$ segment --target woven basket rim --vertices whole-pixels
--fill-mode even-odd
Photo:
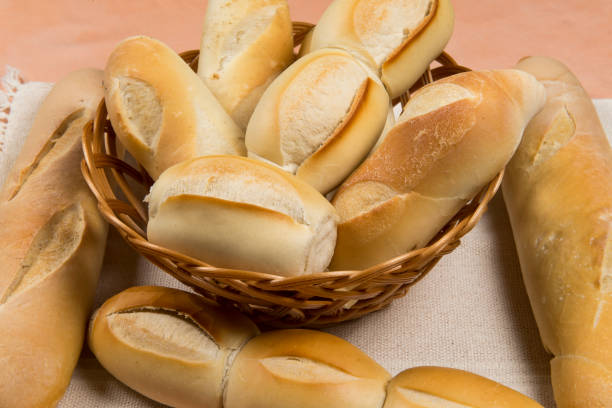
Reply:
[[[363,270],[326,271],[312,274],[287,277],[255,271],[215,267],[203,261],[151,243],[146,238],[147,211],[144,205],[131,189],[128,179],[150,187],[152,181],[142,167],[136,169],[119,158],[114,133],[107,116],[106,106],[102,98],[94,120],[86,125],[83,134],[84,158],[81,167],[85,179],[96,198],[101,213],[120,233],[123,238],[140,253],[163,270],[201,294],[219,303],[226,301],[250,314],[262,313],[254,320],[271,323],[275,327],[319,327],[358,317],[387,305],[394,299],[404,295],[408,287],[423,278],[442,256],[453,251],[459,244],[462,237],[473,228],[486,210],[487,205],[499,188],[503,175],[503,170],[454,216],[425,247],[412,250]],[[447,75],[468,70],[447,54],[443,53],[435,60],[442,66],[427,70],[415,88]],[[313,26],[309,23],[294,22],[294,35],[298,44]],[[197,59],[197,49],[181,54],[193,69]],[[410,97],[407,93],[397,100],[404,105]],[[299,323],[293,324],[291,318]]]

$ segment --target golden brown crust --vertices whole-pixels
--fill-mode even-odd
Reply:
[[[184,162],[172,167],[162,174],[151,189],[147,238],[152,242],[194,257],[218,267],[249,270],[285,276],[322,272],[329,263],[335,242],[337,215],[332,205],[311,186],[277,167],[252,159],[233,156],[207,156]],[[284,251],[277,251],[280,245]],[[194,230],[193,225],[200,226]]]
[[[338,238],[332,265],[334,269],[362,269],[426,244],[445,223],[473,196],[503,168],[515,150],[526,122],[539,109],[544,97],[542,87],[529,75],[509,70],[474,72],[457,75],[437,81],[414,94],[396,124],[389,132],[384,140],[360,167],[341,185],[332,202],[338,211],[341,221],[338,227]]]
[[[354,170],[350,167],[342,168],[342,165],[333,165],[338,162],[338,157],[348,157],[357,152],[357,156],[363,158],[376,142],[376,138],[361,141],[360,133],[370,133],[375,135],[382,131],[381,125],[383,108],[381,102],[388,98],[386,94],[372,79],[368,78],[358,92],[348,114],[342,121],[331,136],[324,144],[301,164],[295,175],[314,186],[318,191],[325,192],[331,191]],[[328,178],[331,171],[337,176],[332,179]],[[362,160],[358,159],[354,162],[357,164]]]
[[[201,80],[177,54],[163,43],[148,37],[141,36],[127,38],[117,46],[107,61],[104,80],[106,103],[113,128],[124,146],[155,180],[167,168],[181,161],[206,154],[227,154],[244,155],[243,134]],[[153,101],[135,93],[131,96],[124,86],[135,80],[141,90]],[[143,126],[153,126],[146,132],[140,127],[138,120],[146,115],[152,116]]]
[[[246,142],[250,155],[274,163],[295,174],[322,193],[327,193],[339,184],[360,163],[377,140],[384,126],[389,102],[389,97],[376,75],[346,52],[338,49],[325,49],[307,55],[297,61],[281,74],[268,88],[257,106],[247,129]],[[283,108],[288,109],[282,102],[293,85],[298,90],[309,84],[308,90],[315,89],[308,99],[292,98],[290,102],[300,101],[299,112],[306,110],[319,118],[318,110],[337,110],[341,103],[330,96],[321,104],[312,102],[331,91],[324,86],[316,88],[321,78],[312,78],[312,71],[305,75],[299,75],[310,69],[320,69],[326,65],[325,76],[337,75],[338,66],[344,66],[352,75],[348,83],[363,76],[355,88],[354,93],[347,110],[337,117],[331,118],[327,117],[315,123],[309,122],[296,132],[282,131],[281,123],[293,120],[296,115],[296,108],[283,115]],[[283,151],[283,143],[298,151],[311,143],[323,133],[322,129],[328,126],[331,119],[335,120],[334,126],[312,153],[295,163],[291,152]],[[349,92],[353,91],[345,82],[337,85],[344,86],[343,91]]]
[[[298,406],[306,408],[325,407],[333,408],[340,407],[369,408],[382,406],[385,394],[384,387],[390,376],[385,370],[360,350],[343,340],[330,334],[309,330],[278,330],[265,333],[251,340],[238,355],[230,371],[224,407],[229,408],[278,408],[290,406]]]
[[[555,397],[559,407],[604,406],[599,391],[609,390],[612,364],[612,280],[610,259],[612,244],[612,152],[590,99],[577,80],[563,64],[550,58],[531,57],[521,61],[517,67],[535,75],[547,88],[547,104],[526,129],[522,143],[508,167],[503,185],[504,196],[510,217],[525,284],[544,346],[556,356],[551,363]],[[571,385],[579,377],[580,385]]]
[[[89,341],[90,347],[102,365],[117,378],[135,390],[155,400],[172,406],[191,407],[221,407],[225,374],[233,355],[252,337],[259,333],[258,328],[246,317],[236,312],[225,310],[213,305],[199,296],[175,289],[160,287],[133,287],[118,294],[106,301],[93,317],[89,330]],[[117,323],[117,317],[126,316],[131,319],[129,325],[122,327]],[[197,324],[196,338],[189,325]],[[184,343],[181,338],[190,337],[191,341]],[[138,314],[142,320],[138,321]]]
[[[387,398],[383,408],[411,408],[422,407],[421,403],[430,402],[425,406],[438,407],[451,406],[470,408],[543,408],[540,404],[521,394],[496,382],[481,376],[461,370],[449,368],[424,366],[408,369],[395,376],[390,382],[387,388]]]
[[[422,74],[433,60],[442,52],[452,33],[454,22],[454,13],[450,0],[433,0],[427,5],[427,9],[419,21],[398,20],[394,15],[409,9],[413,16],[420,5],[416,2],[386,1],[382,2],[351,0],[334,0],[326,10],[315,28],[308,44],[308,52],[327,47],[344,49],[356,55],[379,72],[380,77],[391,97],[396,98],[408,90]],[[301,56],[307,51],[300,51]]]
[[[81,175],[80,168],[82,157],[81,137],[83,127],[91,118],[102,96],[102,72],[97,70],[84,70],[71,73],[55,85],[37,113],[33,126],[2,193],[0,202],[0,334],[0,407],[47,407],[56,405],[67,387],[81,350],[87,317],[92,303],[105,247],[107,226],[98,212],[96,203]],[[67,120],[75,111],[80,113]]]

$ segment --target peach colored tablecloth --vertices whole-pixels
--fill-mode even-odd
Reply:
[[[198,47],[206,0],[0,0],[0,70],[7,63],[19,67],[29,80],[55,81],[67,72],[86,65],[102,67],[107,56],[117,42],[129,35],[146,34],[162,40],[177,50],[193,49]],[[539,54],[553,56],[565,61],[577,75],[593,98],[612,97],[612,39],[612,0],[452,0],[456,15],[455,32],[447,48],[462,64],[476,69],[510,67],[522,56]],[[331,0],[288,0],[293,20],[316,22]]]

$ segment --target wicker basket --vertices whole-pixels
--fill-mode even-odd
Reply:
[[[446,254],[454,250],[460,243],[460,238],[474,227],[501,183],[503,171],[473,199],[434,237],[427,247],[415,250],[364,270],[354,271],[335,271],[295,277],[281,277],[258,272],[217,268],[193,258],[148,242],[146,237],[147,209],[128,178],[148,189],[153,182],[143,168],[137,169],[120,159],[117,153],[116,138],[107,116],[106,108],[102,100],[94,121],[86,126],[83,137],[84,159],[82,166],[83,175],[97,199],[102,213],[132,247],[166,272],[204,296],[221,304],[234,307],[249,315],[260,324],[272,327],[320,327],[356,318],[380,309],[399,297],[404,296],[408,288],[419,280]],[[428,70],[413,90],[436,79],[467,70],[445,54],[436,59],[441,66]],[[298,45],[312,25],[304,23],[294,23],[295,41]],[[194,69],[198,51],[189,51],[181,55]],[[407,102],[409,94],[400,97],[401,104]]]

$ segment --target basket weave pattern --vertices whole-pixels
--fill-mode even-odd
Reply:
[[[364,270],[354,271],[334,271],[294,277],[281,277],[258,272],[219,268],[169,249],[149,243],[146,237],[147,209],[133,187],[135,181],[148,190],[153,182],[144,169],[131,166],[118,156],[116,137],[108,118],[106,108],[102,100],[94,121],[86,126],[83,136],[84,158],[81,171],[97,199],[102,214],[120,233],[131,246],[157,266],[204,296],[221,304],[232,306],[249,315],[258,323],[272,327],[321,327],[356,318],[380,309],[397,298],[404,296],[408,289],[432,269],[442,256],[451,252],[460,244],[460,238],[472,229],[481,217],[501,183],[503,171],[463,208],[432,240],[428,246],[407,253]],[[411,91],[440,78],[467,70],[444,53],[436,61],[441,65],[427,71]],[[294,23],[294,40],[298,45],[312,25],[307,23]],[[194,69],[197,65],[197,51],[189,51],[181,55]],[[409,93],[399,98],[403,106],[408,101]]]

